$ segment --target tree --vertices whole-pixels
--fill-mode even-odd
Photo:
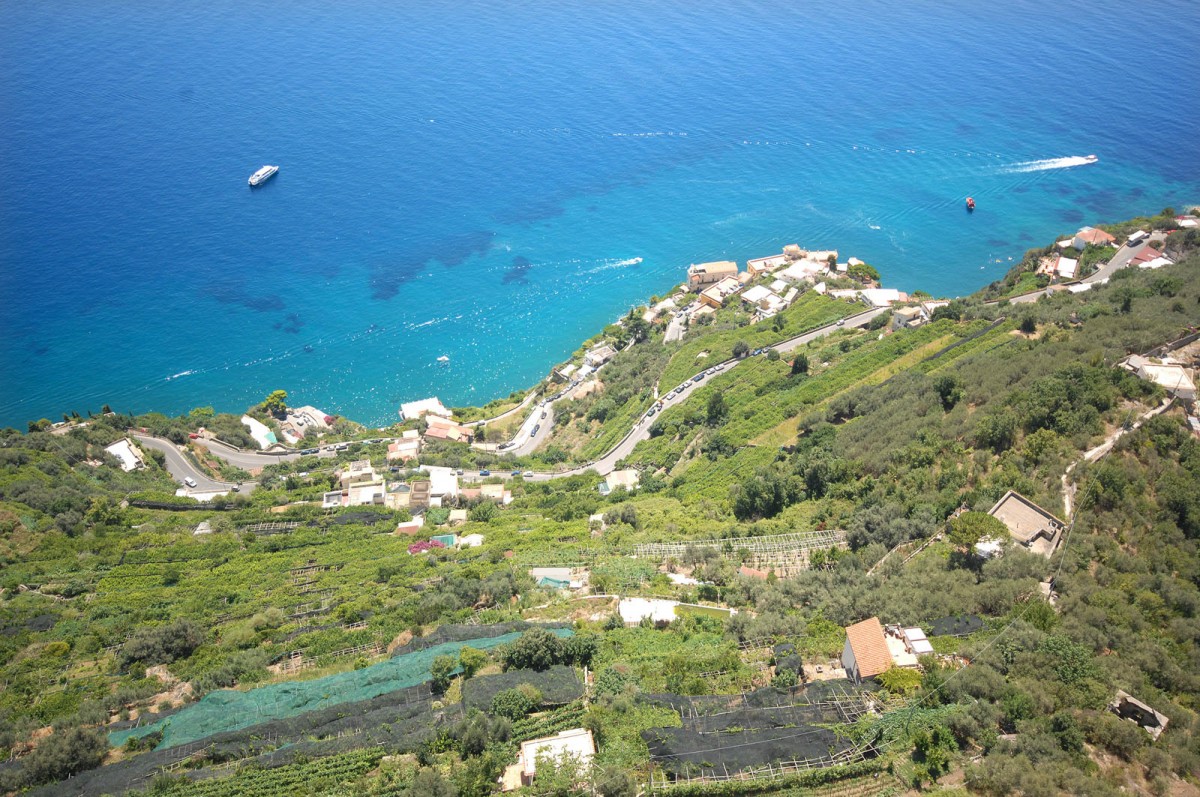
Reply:
[[[562,644],[558,637],[545,628],[534,628],[524,633],[509,646],[505,654],[505,669],[530,669],[542,671],[559,662],[562,657]]]
[[[847,272],[847,276],[861,283],[865,283],[879,280],[880,276],[879,272],[871,266],[865,263],[856,263],[848,267]]]
[[[953,374],[945,374],[934,379],[933,387],[938,396],[944,411],[948,411],[954,407],[963,396],[963,389],[959,378]]]
[[[630,339],[635,343],[643,341],[649,337],[650,331],[650,325],[642,316],[631,311],[631,315],[626,319],[625,326],[626,331]]]
[[[458,662],[452,657],[448,655],[439,655],[433,659],[430,669],[432,678],[431,687],[435,693],[444,693],[449,686],[454,671],[458,666]]]
[[[739,340],[734,345],[732,351],[732,356],[736,359],[741,359],[748,355],[750,348],[748,344],[743,340]]]
[[[406,794],[410,797],[456,797],[457,792],[453,785],[443,777],[437,769],[430,767],[422,767],[417,773]]]
[[[769,348],[766,356],[768,361],[774,362],[780,360],[781,356],[779,352],[776,348]]]
[[[725,421],[728,414],[728,408],[723,393],[719,391],[715,391],[710,396],[707,404],[706,415],[706,421],[709,426],[716,426]]]
[[[808,374],[810,365],[808,358],[805,354],[796,354],[791,367],[791,376],[804,375]]]
[[[63,780],[72,775],[99,766],[109,748],[105,736],[97,730],[74,727],[57,732],[42,740],[24,760],[23,774],[28,785],[32,785]]]
[[[460,649],[459,658],[459,662],[462,668],[464,678],[471,678],[488,663],[488,655],[483,651],[467,646]]]
[[[264,411],[273,416],[278,417],[283,417],[286,413],[287,407],[286,402],[288,394],[283,390],[275,390],[266,397],[261,406]]]
[[[996,539],[1002,539],[1007,533],[1007,527],[999,520],[986,513],[980,512],[965,512],[951,521],[947,539],[963,552],[971,552],[976,544],[985,538]]]
[[[486,500],[475,505],[469,512],[469,519],[473,522],[489,522],[497,515],[498,510],[495,504],[490,501]]]
[[[144,664],[167,664],[190,655],[204,640],[204,633],[200,626],[188,619],[183,619],[165,626],[137,628],[122,648],[121,657],[122,667],[137,662]]]

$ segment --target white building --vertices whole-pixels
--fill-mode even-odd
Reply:
[[[640,475],[638,471],[634,469],[625,469],[612,471],[599,486],[599,490],[601,494],[607,496],[614,490],[619,488],[623,488],[629,491],[635,490],[638,486],[640,481]]]
[[[451,417],[451,411],[444,406],[436,396],[426,399],[401,404],[400,415],[404,420],[412,420],[422,417],[427,414],[432,414],[447,418]]]
[[[1076,275],[1078,266],[1078,260],[1065,257],[1059,257],[1057,265],[1057,272],[1060,277],[1064,279],[1074,279]]]
[[[1141,378],[1159,385],[1178,398],[1187,401],[1196,401],[1196,386],[1190,374],[1182,365],[1172,362],[1156,362],[1139,355],[1132,355],[1125,361],[1124,366]]]
[[[119,460],[122,471],[129,472],[144,467],[144,461],[139,450],[135,447],[129,439],[125,438],[107,446],[104,450]]]
[[[265,424],[245,414],[241,419],[242,424],[248,427],[251,436],[262,450],[278,443],[274,434]]]
[[[453,468],[434,466],[422,466],[420,470],[428,473],[430,484],[430,506],[441,507],[445,503],[450,503],[459,496],[459,480]]]
[[[595,743],[591,731],[581,728],[561,732],[555,736],[530,740],[521,744],[517,763],[506,769],[501,779],[502,791],[511,791],[532,783],[536,775],[537,761],[573,759],[579,763],[583,769],[589,768],[596,753]]]

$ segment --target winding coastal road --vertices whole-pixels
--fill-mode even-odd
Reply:
[[[144,434],[133,434],[134,439],[146,447],[164,453],[166,467],[173,477],[184,485],[186,477],[196,481],[196,486],[187,488],[194,492],[202,493],[231,491],[234,486],[238,486],[241,490],[247,492],[257,485],[251,481],[239,484],[214,480],[198,467],[181,451],[180,447],[168,440]],[[229,448],[242,454],[239,449],[229,446]]]
[[[604,477],[616,469],[617,463],[629,455],[638,444],[650,437],[650,419],[643,413],[622,440],[600,459],[568,470],[553,473],[536,472],[526,480],[543,481],[577,475],[592,471]],[[553,404],[567,396],[565,391],[546,399],[536,407],[503,451],[520,456],[532,453],[547,437],[554,423]],[[243,450],[215,440],[205,440],[212,453],[230,464],[248,470],[298,458],[301,454],[294,452],[273,454]],[[881,314],[887,312],[888,308],[873,308],[768,347],[784,354],[843,328],[861,328]],[[196,479],[203,490],[205,484],[218,485],[212,489],[228,489],[228,485],[202,476],[170,441],[138,435],[138,439],[160,450],[168,449],[180,461],[179,472]],[[656,414],[686,401],[697,390],[705,385],[706,381],[689,379],[657,403]],[[730,359],[708,367],[713,373],[710,377],[729,372],[750,358],[740,360]],[[466,481],[479,481],[494,475],[506,475],[502,472],[478,471],[464,471],[460,477]],[[333,445],[321,447],[319,456],[334,456]],[[518,411],[536,395],[532,393],[520,406],[509,411],[505,415]],[[182,479],[173,467],[171,473]],[[489,444],[488,449],[500,449]]]
[[[1132,246],[1126,244],[1122,245],[1108,262],[1101,266],[1093,273],[1081,279],[1071,283],[1065,283],[1062,285],[1093,285],[1106,283],[1113,273],[1128,266],[1131,260],[1139,254],[1149,245],[1149,238]],[[1011,298],[1008,302],[1015,304],[1035,302],[1044,296],[1053,294],[1054,290],[1047,288]]]

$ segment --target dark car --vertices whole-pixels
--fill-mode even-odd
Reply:
[[[511,472],[511,476],[514,477],[520,476],[522,473],[522,471],[518,469],[519,470],[514,470]]]
[[[490,470],[489,470],[484,469],[479,471],[479,476],[482,477],[486,477],[491,475]]]
[[[533,427],[532,433],[531,431],[531,436],[536,436],[538,433],[540,429],[540,424],[538,424]]]
[[[300,452],[303,455],[314,455],[320,452],[318,448],[308,448],[310,449],[305,449]]]

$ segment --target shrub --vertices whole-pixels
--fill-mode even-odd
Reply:
[[[499,692],[493,697],[491,708],[491,714],[514,721],[519,720],[534,710],[538,706],[532,699],[531,695],[519,688],[514,688]]]

